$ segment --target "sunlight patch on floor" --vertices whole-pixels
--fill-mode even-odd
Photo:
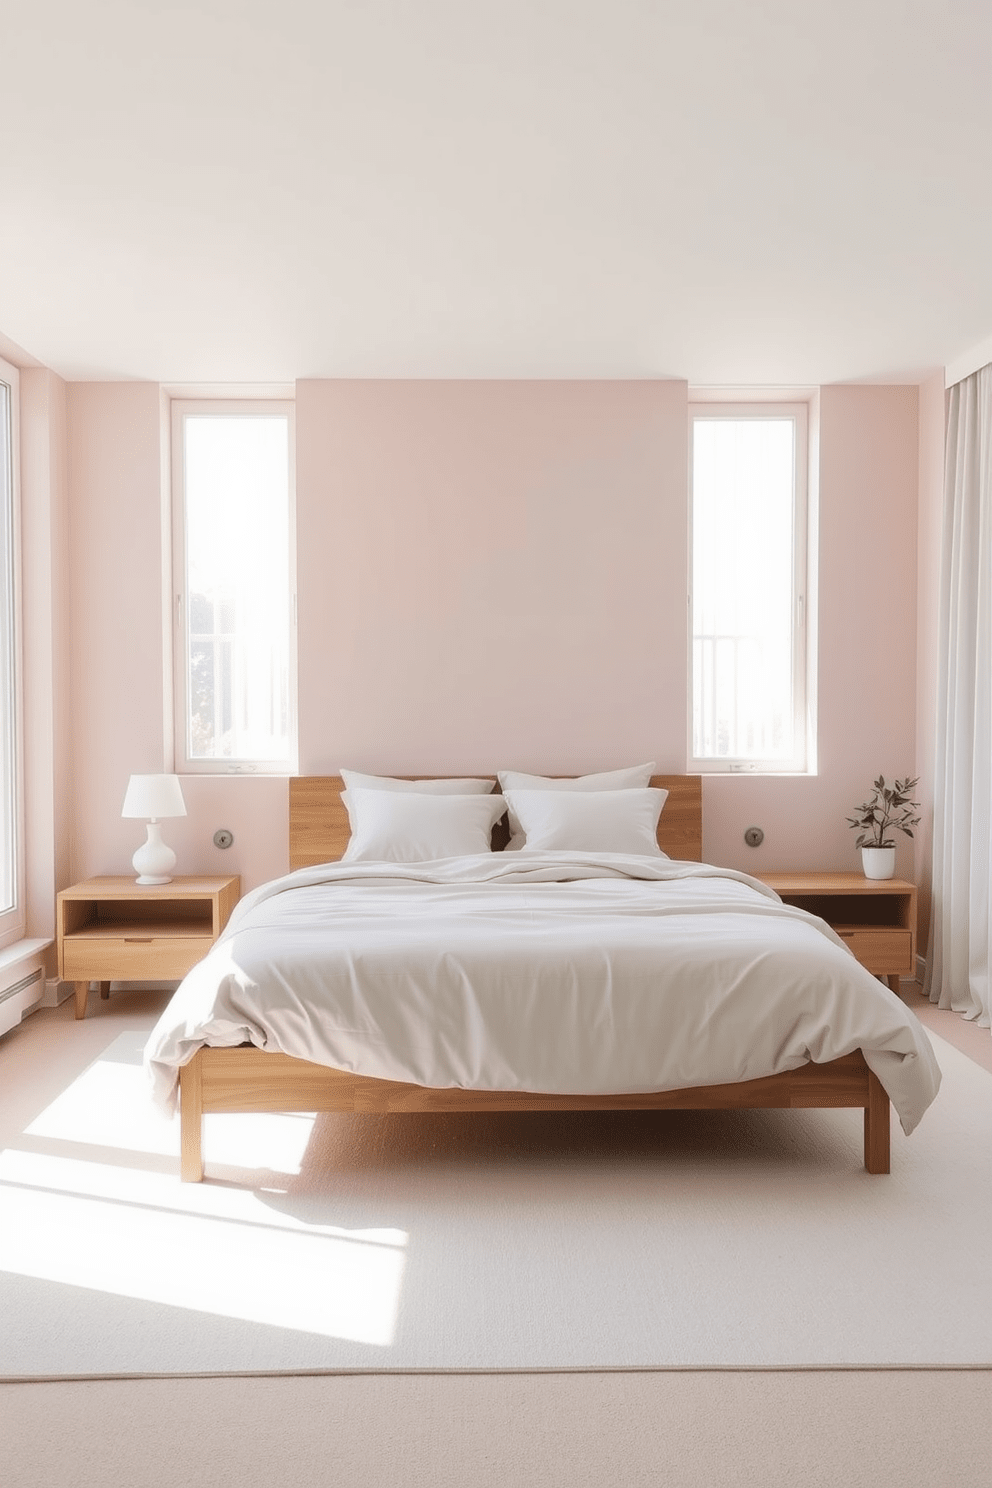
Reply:
[[[102,1059],[90,1066],[26,1128],[26,1135],[85,1144],[114,1151],[130,1151],[174,1157],[179,1160],[179,1117],[166,1118],[152,1101],[142,1065]],[[211,1163],[297,1175],[313,1127],[313,1114],[247,1113],[234,1116],[212,1115],[205,1118],[205,1154]]]
[[[312,1132],[313,1114],[212,1115],[205,1120],[206,1152],[213,1169],[236,1168],[238,1183],[182,1184],[178,1178],[179,1119],[165,1119],[152,1103],[138,1049],[110,1049],[52,1102],[0,1156],[0,1268],[13,1274],[248,1322],[385,1347],[394,1339],[405,1263],[406,1231],[393,1227],[347,1228],[326,1221],[334,1216],[333,1199],[323,1206],[317,1222],[294,1199],[293,1188]],[[246,1172],[260,1175],[257,1189],[244,1184]]]
[[[309,1205],[306,1219],[294,1212],[292,1190],[265,1174],[266,1181],[254,1187],[225,1183],[182,1184],[175,1174],[114,1165],[102,1150],[90,1160],[63,1156],[58,1152],[59,1143],[53,1142],[44,1149],[11,1147],[0,1151],[0,1186],[18,1186],[159,1209],[179,1214],[324,1236],[403,1247],[408,1239],[406,1231],[391,1227],[349,1228],[314,1219]]]
[[[0,1155],[0,1269],[16,1274],[240,1320],[387,1347],[394,1338],[405,1260],[406,1233],[395,1229],[353,1231],[326,1225],[312,1226],[277,1210],[250,1191],[195,1186],[195,1197],[187,1199],[191,1188],[163,1175],[145,1174],[33,1152],[9,1150]],[[194,1207],[227,1209],[227,1213],[189,1212]]]

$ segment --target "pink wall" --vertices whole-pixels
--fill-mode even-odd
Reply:
[[[686,385],[681,382],[367,382],[300,382],[297,391],[300,768],[305,774],[348,766],[382,772],[493,770],[501,766],[564,772],[597,769],[652,757],[673,770],[684,765],[686,608]]]
[[[158,386],[146,383],[74,383],[68,389],[68,447],[70,495],[71,702],[74,780],[71,866],[74,879],[120,869],[120,855],[109,849],[130,772],[163,769],[162,703],[164,680],[160,610],[161,568]]]
[[[25,815],[29,826],[26,843],[27,936],[48,938],[54,936],[56,891],[70,880],[68,821],[72,798],[69,703],[68,530],[68,489],[66,463],[66,385],[45,368],[24,368],[20,374],[21,428],[24,758]]]
[[[172,605],[163,602],[163,568],[168,569],[169,528],[162,515],[167,506],[167,434],[158,385],[78,383],[68,388],[68,442],[70,487],[71,723],[73,782],[71,880],[99,874],[130,872],[130,857],[145,835],[141,822],[124,821],[120,814],[129,774],[171,769],[171,681],[166,663],[169,648],[163,630]],[[163,835],[179,856],[180,873],[240,872],[245,889],[287,870],[285,779],[185,777],[183,785],[188,817],[164,824]],[[221,825],[234,832],[235,846],[223,852],[213,846],[212,835]]]
[[[313,383],[297,385],[301,770],[321,772],[347,764],[386,771],[491,770],[505,764],[553,773],[598,768],[654,756],[662,769],[684,769],[686,725],[686,389],[683,383]],[[707,857],[750,870],[859,866],[845,815],[865,796],[876,773],[914,773],[916,512],[918,443],[916,387],[825,387],[820,395],[819,774],[804,778],[707,777],[704,789]],[[765,828],[765,844],[747,849],[742,833],[752,823]],[[859,550],[883,555],[884,578],[855,558]],[[911,872],[911,847],[899,850],[901,871]]]
[[[397,772],[493,769],[504,764],[552,772],[583,771],[656,757],[661,769],[684,769],[686,722],[686,385],[676,381],[542,383],[308,382],[297,385],[300,762],[303,772],[347,766]],[[820,773],[812,778],[713,777],[705,781],[706,855],[753,872],[788,867],[856,867],[846,813],[864,796],[875,773],[914,773],[916,757],[916,510],[919,449],[916,388],[828,387],[821,390]],[[159,388],[141,384],[74,384],[68,388],[71,654],[72,876],[126,871],[142,828],[119,817],[128,774],[168,766],[169,712],[162,597],[163,428]],[[190,815],[165,829],[186,872],[240,871],[246,888],[286,868],[286,781],[256,777],[189,777],[184,784]],[[235,848],[221,853],[210,841],[219,825],[235,832]],[[767,832],[762,849],[747,849],[742,831],[754,822]],[[881,582],[859,552],[884,554]]]
[[[820,389],[818,774],[787,778],[734,776],[707,779],[704,790],[704,853],[714,861],[756,872],[801,869],[857,870],[860,866],[846,814],[867,796],[875,776],[915,774],[916,658],[916,510],[918,474],[917,387],[842,386]],[[765,842],[757,850],[745,846],[742,833],[752,823],[765,829]],[[912,844],[907,841],[897,852],[897,873],[913,874]]]

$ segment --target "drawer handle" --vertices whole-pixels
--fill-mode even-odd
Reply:
[[[841,930],[837,932],[842,939],[852,939],[857,933],[856,931],[848,930]]]
[[[150,936],[123,936],[125,943],[151,943],[154,938]]]

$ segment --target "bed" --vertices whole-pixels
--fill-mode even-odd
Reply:
[[[936,1093],[940,1075],[924,1032],[898,998],[857,964],[831,931],[746,878],[702,865],[701,792],[699,776],[654,776],[650,784],[669,793],[656,830],[664,862],[572,861],[535,853],[523,871],[519,855],[502,853],[415,870],[379,871],[375,865],[341,866],[350,831],[340,777],[302,777],[289,780],[290,877],[263,888],[185,983],[150,1038],[145,1058],[166,1099],[173,1080],[180,1109],[182,1179],[197,1182],[203,1177],[202,1118],[206,1113],[271,1111],[348,1112],[538,1111],[846,1107],[864,1110],[864,1168],[876,1175],[890,1168],[890,1093],[908,1131]],[[265,980],[252,959],[274,934],[296,950],[310,936],[341,936],[354,924],[351,964],[398,936],[416,935],[418,895],[426,894],[453,934],[462,922],[485,920],[494,893],[501,909],[500,936],[483,958],[488,969],[519,951],[530,933],[543,948],[558,937],[545,927],[568,923],[594,959],[617,914],[643,965],[659,916],[653,907],[660,892],[675,898],[669,922],[692,936],[710,895],[719,898],[702,934],[716,967],[716,943],[732,929],[753,940],[748,975],[721,976],[754,994],[771,963],[762,936],[784,937],[785,950],[775,953],[793,983],[808,986],[803,1007],[771,1031],[742,1001],[726,1017],[754,1021],[754,1055],[748,1038],[726,1038],[722,1058],[733,1077],[704,1085],[685,1071],[693,1038],[673,1035],[666,1068],[644,1064],[649,1041],[634,1034],[623,1073],[599,1072],[580,1089],[554,1088],[534,1038],[500,1033],[515,1049],[488,1049],[485,1038],[452,1055],[446,1038],[422,1040],[409,1018],[400,1041],[416,1052],[376,1049],[372,1065],[406,1078],[363,1072],[364,1052],[353,1037],[317,1041],[319,1059],[299,1055],[300,985],[310,975],[274,960],[268,1011],[243,993]],[[711,1038],[704,1001],[693,999],[696,1043]],[[461,967],[437,1007],[465,1004]],[[235,986],[241,1002],[208,1004],[208,986]],[[574,978],[558,975],[561,1008],[575,1006]],[[554,1013],[555,1043],[568,1045],[572,1035],[559,1007]],[[451,960],[410,942],[410,965],[429,952],[434,968]],[[682,949],[665,955],[667,981],[675,980]],[[653,995],[641,998],[653,1018],[671,1014]],[[811,1007],[829,1007],[823,1028],[811,1026]],[[520,1087],[527,1069],[536,1070],[535,1089]],[[653,1087],[631,1088],[646,1067]],[[316,1046],[309,1032],[302,1047]]]

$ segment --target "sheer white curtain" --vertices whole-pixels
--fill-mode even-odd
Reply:
[[[933,914],[925,989],[931,1000],[987,1027],[990,1023],[990,968],[992,920],[990,897],[990,842],[992,794],[992,363],[951,387],[946,448],[934,798]]]

